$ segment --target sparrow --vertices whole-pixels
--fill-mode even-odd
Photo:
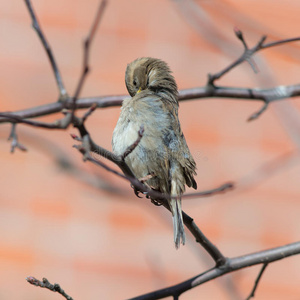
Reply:
[[[185,189],[185,185],[197,189],[197,184],[194,178],[196,174],[196,164],[189,150],[178,119],[178,94],[177,85],[169,67],[164,61],[154,58],[145,57],[139,58],[128,64],[125,75],[125,84],[131,97],[124,99],[118,121],[113,133],[112,142],[113,152],[117,155],[122,155],[128,147],[134,144],[137,139],[140,128],[144,128],[143,136],[134,150],[126,157],[125,161],[135,176],[149,187],[167,196],[169,205],[173,218],[174,237],[175,247],[179,249],[180,243],[185,244],[185,236],[181,204],[181,197]]]

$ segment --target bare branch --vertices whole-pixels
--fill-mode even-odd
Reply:
[[[238,29],[234,29],[235,33],[237,37],[241,40],[244,46],[244,52],[239,58],[224,69],[219,72],[215,74],[209,74],[208,85],[214,85],[214,82],[219,79],[234,68],[239,65],[246,60],[249,61],[250,58],[257,52],[261,50],[276,46],[277,46],[288,43],[298,41],[300,41],[300,37],[299,37],[288,39],[272,42],[265,44],[265,39],[266,41],[267,36],[262,36],[261,38],[254,47],[250,48],[249,49],[245,41],[242,32]]]
[[[295,255],[300,254],[300,242],[296,242],[287,245],[253,253],[238,257],[230,258],[226,258],[226,264],[221,266],[217,266],[198,275],[185,281],[178,284],[146,294],[136,297],[129,299],[132,300],[151,300],[162,299],[170,296],[179,295],[190,289],[228,273],[249,267],[254,265],[265,264],[271,263],[285,258],[291,256]]]
[[[205,197],[209,196],[213,196],[213,195],[226,192],[234,188],[234,184],[229,182],[229,183],[222,184],[221,186],[214,189],[204,191],[200,192],[185,194],[181,197],[184,198]]]
[[[293,42],[300,41],[300,37],[294,37],[296,38],[285,39],[281,40],[268,43],[263,45],[262,48],[262,49],[266,49],[272,47],[277,46],[288,43]]]
[[[180,90],[179,93],[179,101],[183,102],[184,101],[217,98],[226,98],[251,101],[261,101],[266,102],[267,98],[269,103],[278,100],[300,96],[300,84],[295,85],[277,86],[276,87],[267,89],[249,88],[243,88],[215,86],[206,86]],[[0,123],[12,122],[9,114],[20,117],[21,119],[34,118],[42,116],[49,115],[60,112],[64,108],[72,109],[73,103],[72,98],[68,98],[64,104],[59,102],[47,104],[13,112],[0,114]],[[97,97],[81,98],[76,101],[76,109],[83,109],[90,108],[93,104],[97,105],[97,108],[103,108],[121,106],[123,99],[129,96],[126,95],[115,95],[111,96],[101,96]]]
[[[85,39],[84,46],[83,69],[79,80],[77,86],[73,99],[72,114],[73,116],[76,109],[76,103],[87,75],[89,71],[89,62],[90,46],[92,42],[99,24],[102,18],[107,2],[107,0],[102,0],[97,11],[97,13],[91,28],[88,37]]]
[[[260,110],[252,114],[247,120],[248,121],[252,121],[256,119],[268,108],[269,104],[269,103],[270,102],[266,101]]]
[[[94,112],[97,107],[97,106],[94,102],[92,105],[83,116],[82,119],[82,120],[84,123],[86,119]]]
[[[71,116],[72,115],[68,114],[63,118],[55,121],[56,122],[50,123],[42,122],[38,121],[34,121],[25,119],[17,115],[9,113],[0,113],[0,117],[3,117],[13,123],[21,123],[35,127],[49,129],[65,129],[70,125],[71,121]]]
[[[41,281],[35,278],[35,277],[30,276],[26,278],[27,282],[28,282],[33,285],[48,289],[54,292],[58,292],[60,294],[68,300],[73,300],[73,298],[67,294],[65,292],[60,286],[58,283],[52,284],[45,278]]]
[[[121,157],[122,160],[124,161],[127,156],[137,147],[141,140],[143,136],[144,131],[144,127],[142,125],[140,129],[138,132],[138,137],[136,141],[131,145],[127,148]]]
[[[267,103],[281,99],[293,97],[298,97],[300,94],[300,84],[292,85],[280,86],[268,89],[256,89],[229,87],[215,86],[214,81],[218,79],[245,60],[247,55],[252,55],[257,51],[291,42],[300,41],[300,37],[282,40],[263,44],[265,37],[262,37],[260,41],[253,48],[246,50],[249,52],[246,56],[245,53],[238,59],[222,71],[214,75],[209,75],[208,85],[179,91],[179,100],[184,101],[196,99],[217,98],[225,98],[251,100],[260,100]],[[90,108],[94,103],[99,108],[103,108],[116,106],[120,106],[123,100],[127,95],[106,96],[86,98],[77,99],[83,82],[80,79],[75,95],[76,109]],[[72,109],[74,106],[74,99],[69,98],[63,103],[57,102],[14,112],[13,114],[24,119],[48,115],[59,112],[64,108]],[[267,107],[265,104],[259,112],[253,114],[248,120],[256,119]],[[0,123],[7,122],[11,122],[13,119],[5,115],[0,116]]]
[[[234,29],[235,34],[237,37],[242,43],[244,47],[244,48],[245,53],[249,49],[245,39],[241,30],[239,30],[236,26]],[[254,72],[254,73],[258,73],[258,68],[253,58],[250,57],[245,60],[250,64],[248,65],[250,65]]]
[[[30,0],[25,0],[26,5],[29,11],[32,21],[32,25],[39,37],[42,43],[44,48],[46,51],[52,67],[55,77],[58,88],[60,93],[59,100],[60,101],[64,102],[68,97],[68,95],[63,83],[61,75],[57,65],[53,54],[49,44],[48,43],[45,36],[42,31],[34,11]]]
[[[11,132],[9,136],[8,140],[12,140],[11,145],[11,153],[14,153],[15,148],[17,148],[21,150],[22,151],[27,151],[27,148],[22,144],[18,142],[18,137],[16,131],[16,123],[12,123],[12,127]]]
[[[183,219],[184,223],[189,230],[196,239],[196,242],[200,243],[203,247],[209,254],[212,257],[216,264],[216,266],[221,266],[225,264],[226,262],[226,258],[216,246],[205,236],[196,224],[193,219],[184,212],[182,212],[183,214]]]
[[[262,267],[255,281],[254,286],[251,292],[247,298],[246,300],[250,300],[251,298],[255,296],[255,293],[259,282],[265,270],[268,265],[268,263],[264,263]]]
[[[248,50],[249,49],[247,44],[245,40],[242,32],[239,28],[235,27],[234,28],[234,32],[237,37],[242,43],[244,47],[245,50]]]
[[[254,47],[250,48],[245,48],[243,53],[239,58],[224,69],[217,73],[212,75],[213,74],[209,74],[208,84],[210,85],[214,85],[214,82],[219,79],[234,68],[239,65],[246,60],[247,60],[255,53],[262,49],[263,49],[263,44],[265,41],[267,37],[265,36],[263,36],[257,43]]]

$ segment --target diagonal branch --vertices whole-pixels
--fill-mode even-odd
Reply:
[[[25,3],[27,7],[31,17],[32,21],[32,25],[39,37],[47,54],[51,64],[55,77],[58,88],[60,93],[59,100],[60,101],[64,102],[68,97],[68,95],[63,83],[61,75],[57,65],[53,54],[49,44],[48,43],[44,34],[43,33],[41,28],[34,11],[30,0],[25,0]]]
[[[270,100],[269,102],[266,97],[265,102],[261,108],[256,112],[251,115],[247,120],[247,121],[251,121],[256,119],[268,108]]]
[[[153,300],[162,299],[171,296],[177,296],[177,297],[186,291],[196,287],[197,286],[210,281],[223,275],[242,269],[255,265],[271,263],[285,258],[291,256],[295,255],[300,254],[300,242],[296,242],[287,245],[274,248],[249,254],[242,256],[232,258],[228,258],[225,265],[217,266],[202,273],[185,281],[175,285],[136,297],[129,299],[132,300]]]
[[[251,300],[249,299],[254,298],[256,290],[258,286],[258,284],[264,272],[268,265],[268,263],[264,263],[255,281],[254,286],[252,290],[246,300]]]
[[[68,300],[73,300],[73,298],[67,294],[65,292],[60,286],[58,283],[52,284],[45,278],[41,281],[35,278],[35,277],[30,276],[26,278],[27,282],[28,282],[33,285],[48,289],[54,292],[58,292],[60,294]]]
[[[132,153],[133,150],[137,147],[141,140],[143,136],[144,131],[144,127],[142,125],[140,129],[138,132],[138,137],[136,141],[131,145],[127,148],[121,157],[122,160],[124,161],[127,156]]]
[[[76,103],[87,75],[89,71],[89,62],[90,46],[94,38],[96,31],[104,13],[105,8],[107,3],[107,0],[102,0],[97,11],[95,18],[89,33],[86,39],[85,38],[84,46],[83,69],[77,85],[75,93],[73,98],[72,115],[73,116],[76,109]]]
[[[183,219],[184,223],[189,230],[196,239],[196,242],[200,243],[203,247],[209,254],[212,257],[216,264],[216,266],[221,266],[225,265],[227,260],[226,258],[216,246],[205,236],[196,224],[192,218],[183,211],[182,213],[183,215]]]

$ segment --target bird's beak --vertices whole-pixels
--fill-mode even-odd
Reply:
[[[139,91],[138,89],[137,94],[141,92],[141,88],[139,88]]]

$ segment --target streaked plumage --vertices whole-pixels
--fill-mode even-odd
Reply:
[[[167,64],[161,60],[152,58],[139,58],[128,65],[126,70],[125,81],[127,89],[131,97],[124,99],[122,106],[121,113],[113,134],[112,144],[114,153],[120,155],[132,144],[136,141],[140,127],[144,125],[144,133],[140,142],[133,152],[126,157],[126,162],[138,179],[144,178],[152,173],[152,178],[148,179],[145,183],[152,188],[176,198],[171,199],[169,203],[173,217],[174,233],[174,240],[176,248],[185,243],[185,236],[182,217],[181,204],[181,196],[185,189],[185,185],[196,189],[197,185],[194,179],[196,164],[189,150],[185,139],[181,129],[178,117],[178,95],[176,83]]]

